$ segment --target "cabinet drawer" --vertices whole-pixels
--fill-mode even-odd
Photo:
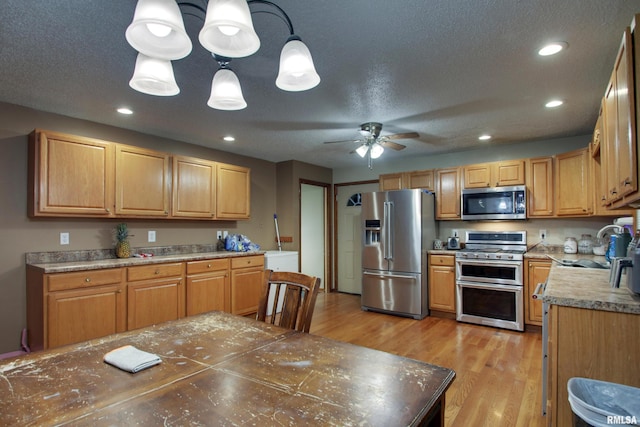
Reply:
[[[224,259],[214,259],[197,261],[187,262],[187,273],[188,275],[205,273],[213,271],[217,271],[226,270],[229,268],[229,262],[228,257]]]
[[[116,284],[122,282],[122,269],[119,268],[115,269],[108,269],[56,274],[48,276],[48,291],[51,292],[63,290],[74,289],[92,286],[97,286],[109,284]]]
[[[231,267],[232,269],[264,266],[264,258],[263,254],[258,256],[251,256],[237,257],[231,258]]]
[[[455,260],[454,256],[446,255],[431,255],[430,258],[430,265],[436,265],[453,266],[454,264],[454,260]]]
[[[165,264],[160,264],[132,267],[127,268],[127,279],[129,282],[134,281],[171,277],[182,276],[183,272],[183,263],[169,263]]]

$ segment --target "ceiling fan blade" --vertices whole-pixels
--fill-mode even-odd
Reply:
[[[405,133],[402,133],[387,135],[384,136],[384,138],[391,139],[410,139],[419,137],[419,134],[416,132],[409,132]]]
[[[378,141],[378,145],[379,144],[386,148],[390,148],[396,150],[401,150],[405,148],[406,148],[406,146],[401,144],[382,139]]]
[[[349,140],[330,141],[328,141],[324,142],[324,144],[343,143],[349,142],[354,143],[362,143],[365,141],[356,139],[351,139]]]

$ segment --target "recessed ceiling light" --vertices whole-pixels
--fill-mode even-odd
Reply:
[[[486,134],[484,135],[480,135],[478,139],[482,141],[490,140],[491,139],[491,135],[486,135]]]
[[[124,115],[129,115],[133,114],[133,111],[131,109],[124,107],[122,107],[117,109],[117,112]]]
[[[563,101],[561,100],[551,100],[545,104],[545,107],[550,108],[555,108],[560,106],[563,105]]]
[[[236,139],[232,136],[224,136],[223,139],[224,141],[229,142],[234,142],[235,140]]]
[[[542,56],[548,56],[556,54],[565,49],[569,46],[566,42],[555,42],[547,45],[542,48],[538,51],[538,54]]]

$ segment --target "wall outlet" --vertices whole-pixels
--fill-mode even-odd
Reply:
[[[456,229],[452,229],[452,237],[459,237],[458,230]]]
[[[148,231],[148,242],[156,242],[156,231],[152,230]]]
[[[547,230],[545,229],[540,229],[539,232],[539,236],[540,240],[544,240],[548,238]]]
[[[220,230],[216,231],[216,238],[217,240],[221,240],[222,238],[222,232],[223,231]]]
[[[70,241],[70,234],[67,232],[61,232],[60,235],[60,245],[69,245]]]
[[[227,239],[226,238],[228,235],[228,231],[224,230],[223,233],[223,238]]]

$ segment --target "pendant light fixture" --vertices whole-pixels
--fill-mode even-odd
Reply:
[[[229,58],[219,57],[215,57],[219,61],[220,68],[216,73],[213,78],[210,97],[206,104],[212,108],[222,110],[238,110],[246,108],[247,104],[243,97],[242,92],[238,78],[234,72],[228,68]]]
[[[260,47],[260,40],[253,27],[251,5],[262,5],[276,11],[258,11],[278,16],[288,25],[290,35],[281,52],[279,70],[275,86],[286,91],[302,91],[311,89],[319,84],[320,78],[316,71],[309,49],[294,32],[291,20],[281,7],[268,0],[208,0],[206,10],[197,2],[182,0],[138,0],[133,20],[124,34],[130,45],[139,52],[135,70],[129,85],[134,89],[147,94],[159,96],[175,95],[179,93],[170,61],[183,58],[191,52],[192,46],[184,26],[180,8],[190,7],[198,10],[204,23],[198,37],[202,46],[211,52],[221,66],[212,80],[211,95],[207,103],[211,108],[227,110],[238,110],[246,107],[238,77],[228,67],[229,59],[245,57],[256,52]]]

